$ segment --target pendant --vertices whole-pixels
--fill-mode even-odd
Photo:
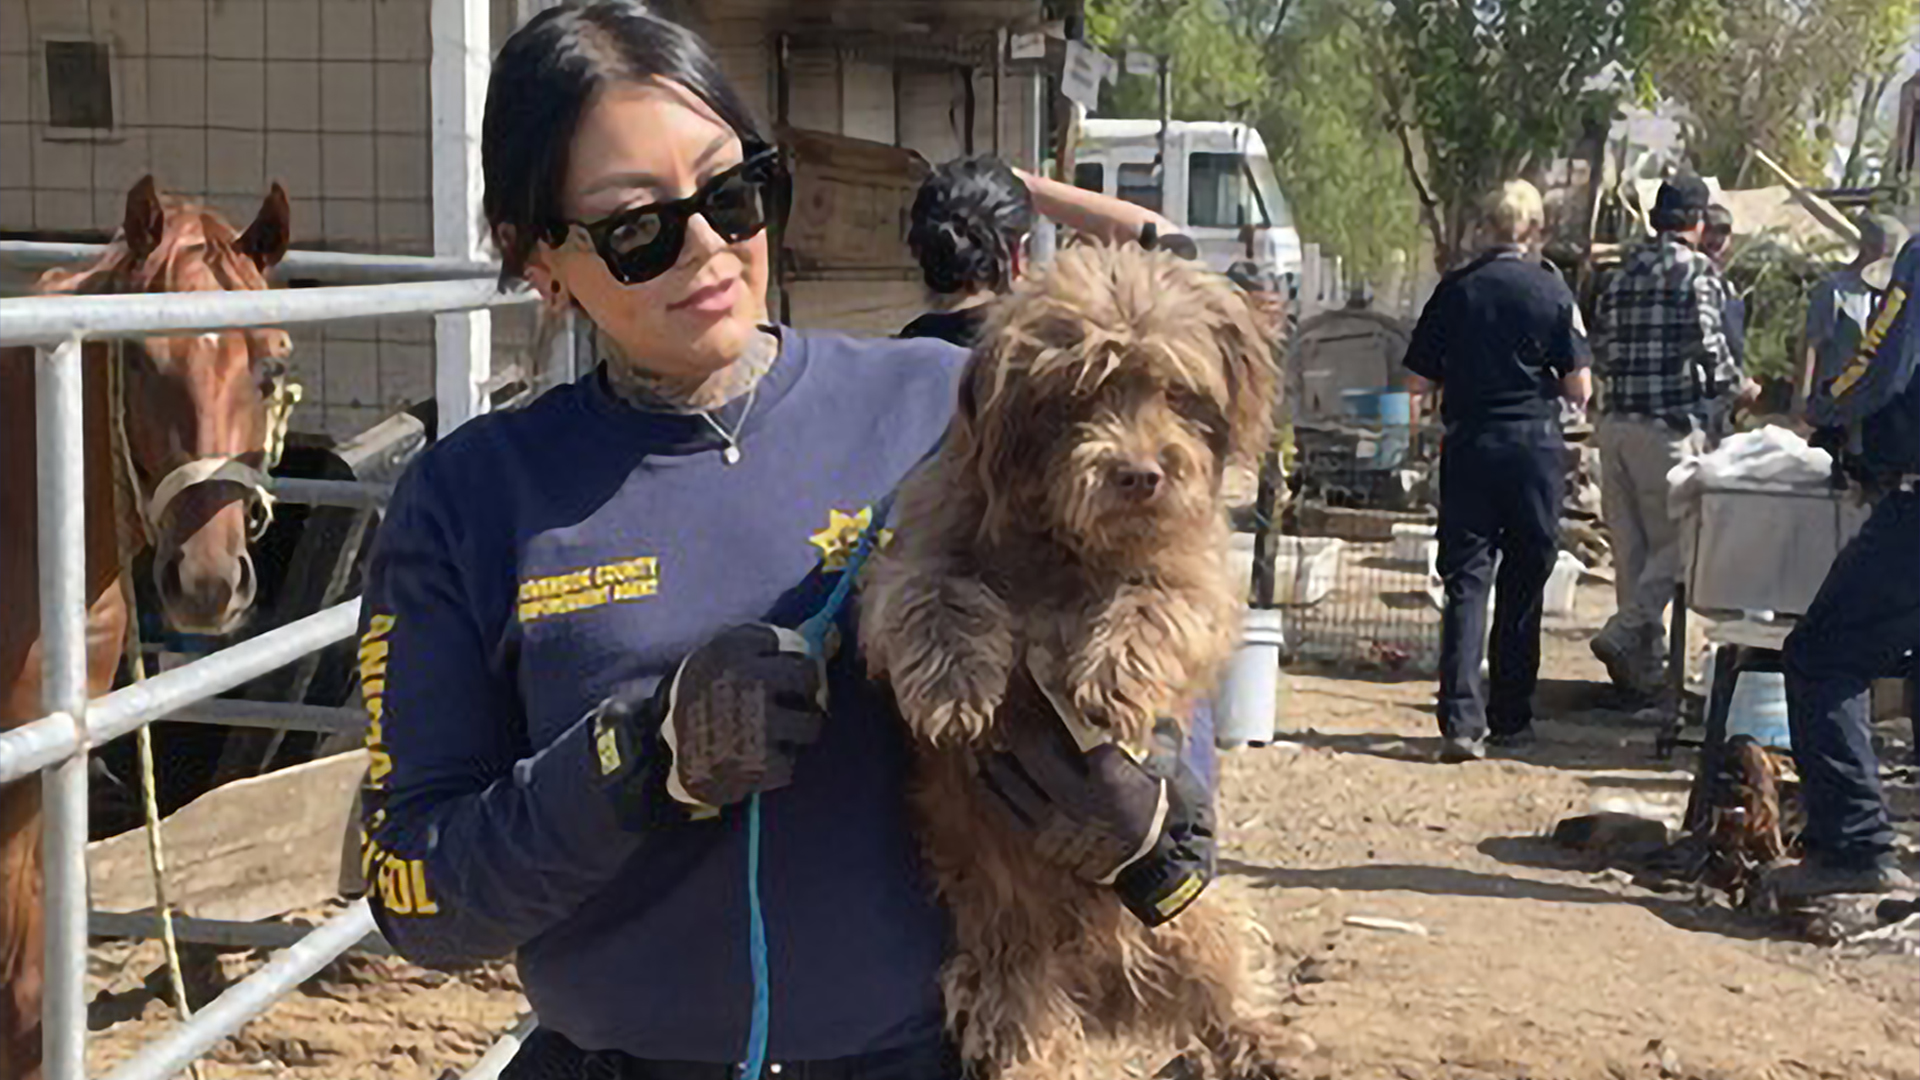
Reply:
[[[730,465],[737,464],[741,459],[741,451],[737,445],[727,445],[723,451],[723,460],[725,464]]]

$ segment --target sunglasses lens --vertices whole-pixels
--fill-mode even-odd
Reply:
[[[703,216],[724,239],[731,243],[746,239],[758,233],[765,225],[764,206],[760,182],[741,173],[728,177],[711,191],[702,209]]]
[[[650,280],[670,270],[681,256],[689,216],[699,214],[726,243],[737,243],[758,234],[766,225],[764,168],[751,161],[714,179],[707,188],[693,198],[640,208],[590,228],[603,259],[618,280],[630,285]]]
[[[606,232],[601,244],[601,253],[616,278],[626,284],[639,284],[659,276],[669,270],[679,258],[685,235],[684,222],[662,213],[645,212],[633,215],[619,222]]]
[[[619,257],[628,257],[657,242],[664,231],[662,218],[656,214],[645,214],[632,217],[613,228],[607,235],[607,244]]]

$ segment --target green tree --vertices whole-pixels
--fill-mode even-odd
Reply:
[[[1770,174],[1756,173],[1749,149],[1759,147],[1807,183],[1824,177],[1841,116],[1874,117],[1897,71],[1901,52],[1920,24],[1920,8],[1911,0],[1699,0],[1696,21],[1700,36],[1683,49],[1670,49],[1655,58],[1649,69],[1660,90],[1683,103],[1691,115],[1689,148],[1702,172],[1720,176],[1727,185],[1772,181]],[[1874,131],[1869,123],[1857,126],[1842,163],[1842,183],[1863,183]]]
[[[1302,237],[1338,254],[1359,275],[1379,281],[1396,251],[1415,253],[1420,245],[1420,204],[1401,162],[1399,144],[1386,122],[1389,106],[1368,66],[1369,46],[1360,27],[1345,14],[1344,0],[1303,0],[1285,32],[1272,38],[1265,52],[1270,91],[1258,116],[1258,126],[1274,157],[1276,171],[1292,203]]]
[[[1412,250],[1418,242],[1418,204],[1399,163],[1397,143],[1383,122],[1386,106],[1366,64],[1365,45],[1344,11],[1348,0],[1092,0],[1086,9],[1090,39],[1115,54],[1134,47],[1172,58],[1172,111],[1175,119],[1234,119],[1253,124],[1264,138],[1302,239],[1341,255],[1357,274],[1378,277],[1396,249]],[[1103,100],[1100,116],[1155,117],[1159,108],[1155,78],[1123,76]]]
[[[1602,130],[1628,87],[1606,84],[1609,70],[1640,71],[1644,60],[1664,50],[1689,51],[1684,44],[1697,36],[1698,5],[1715,0],[1388,0],[1384,7],[1354,2],[1346,11],[1372,44],[1372,68],[1388,104],[1388,123],[1400,141],[1404,168],[1418,195],[1439,266],[1446,267],[1469,236],[1477,198],[1495,184],[1571,151],[1582,134]]]

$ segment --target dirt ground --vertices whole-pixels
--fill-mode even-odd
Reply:
[[[1284,711],[1288,734],[1277,745],[1224,755],[1221,810],[1226,843],[1221,888],[1250,889],[1286,985],[1285,1015],[1313,1048],[1301,1062],[1306,1076],[1342,1080],[1920,1080],[1920,961],[1909,948],[1819,947],[1795,940],[1782,923],[1681,894],[1639,889],[1626,874],[1557,847],[1544,837],[1561,818],[1625,804],[1678,821],[1688,781],[1685,752],[1671,764],[1653,760],[1653,726],[1617,709],[1583,641],[1608,602],[1601,586],[1583,586],[1578,617],[1549,627],[1540,697],[1541,743],[1513,758],[1453,767],[1434,764],[1430,681],[1377,682],[1290,673]],[[508,968],[451,978],[383,958],[353,958],[335,965],[216,1050],[201,1076],[430,1080],[465,1069],[525,1007]],[[104,1070],[168,1027],[152,944],[103,943],[95,951],[94,1068]],[[1912,866],[1917,825],[1912,769],[1894,769],[1893,798]],[[221,961],[236,976],[264,959],[242,954]],[[1385,930],[1353,923],[1357,916],[1406,924]],[[1145,1075],[1140,1067],[1115,1064],[1114,1075]],[[1903,744],[1910,730],[1903,721],[1890,730]],[[1904,744],[1887,759],[1911,761]]]

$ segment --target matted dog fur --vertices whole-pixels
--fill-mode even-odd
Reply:
[[[1252,464],[1268,445],[1276,377],[1269,345],[1248,303],[1228,281],[1196,264],[1133,246],[1069,248],[995,304],[962,382],[958,412],[940,451],[903,484],[894,508],[892,542],[876,558],[862,592],[862,642],[872,673],[889,680],[918,746],[913,803],[938,890],[955,919],[956,951],[942,974],[948,1018],[974,1077],[1070,1080],[1083,1076],[1090,1037],[1118,1037],[1187,1052],[1196,1075],[1245,1080],[1285,1075],[1252,956],[1256,927],[1216,884],[1173,922],[1149,931],[1110,892],[1044,861],[976,778],[977,751],[998,743],[998,725],[1054,721],[1037,709],[1001,708],[1015,668],[1033,648],[1044,649],[1064,685],[1053,688],[1124,746],[1144,747],[1158,717],[1183,717],[1213,683],[1236,642],[1240,606],[1223,557],[1227,529],[1220,482],[1228,464]]]

